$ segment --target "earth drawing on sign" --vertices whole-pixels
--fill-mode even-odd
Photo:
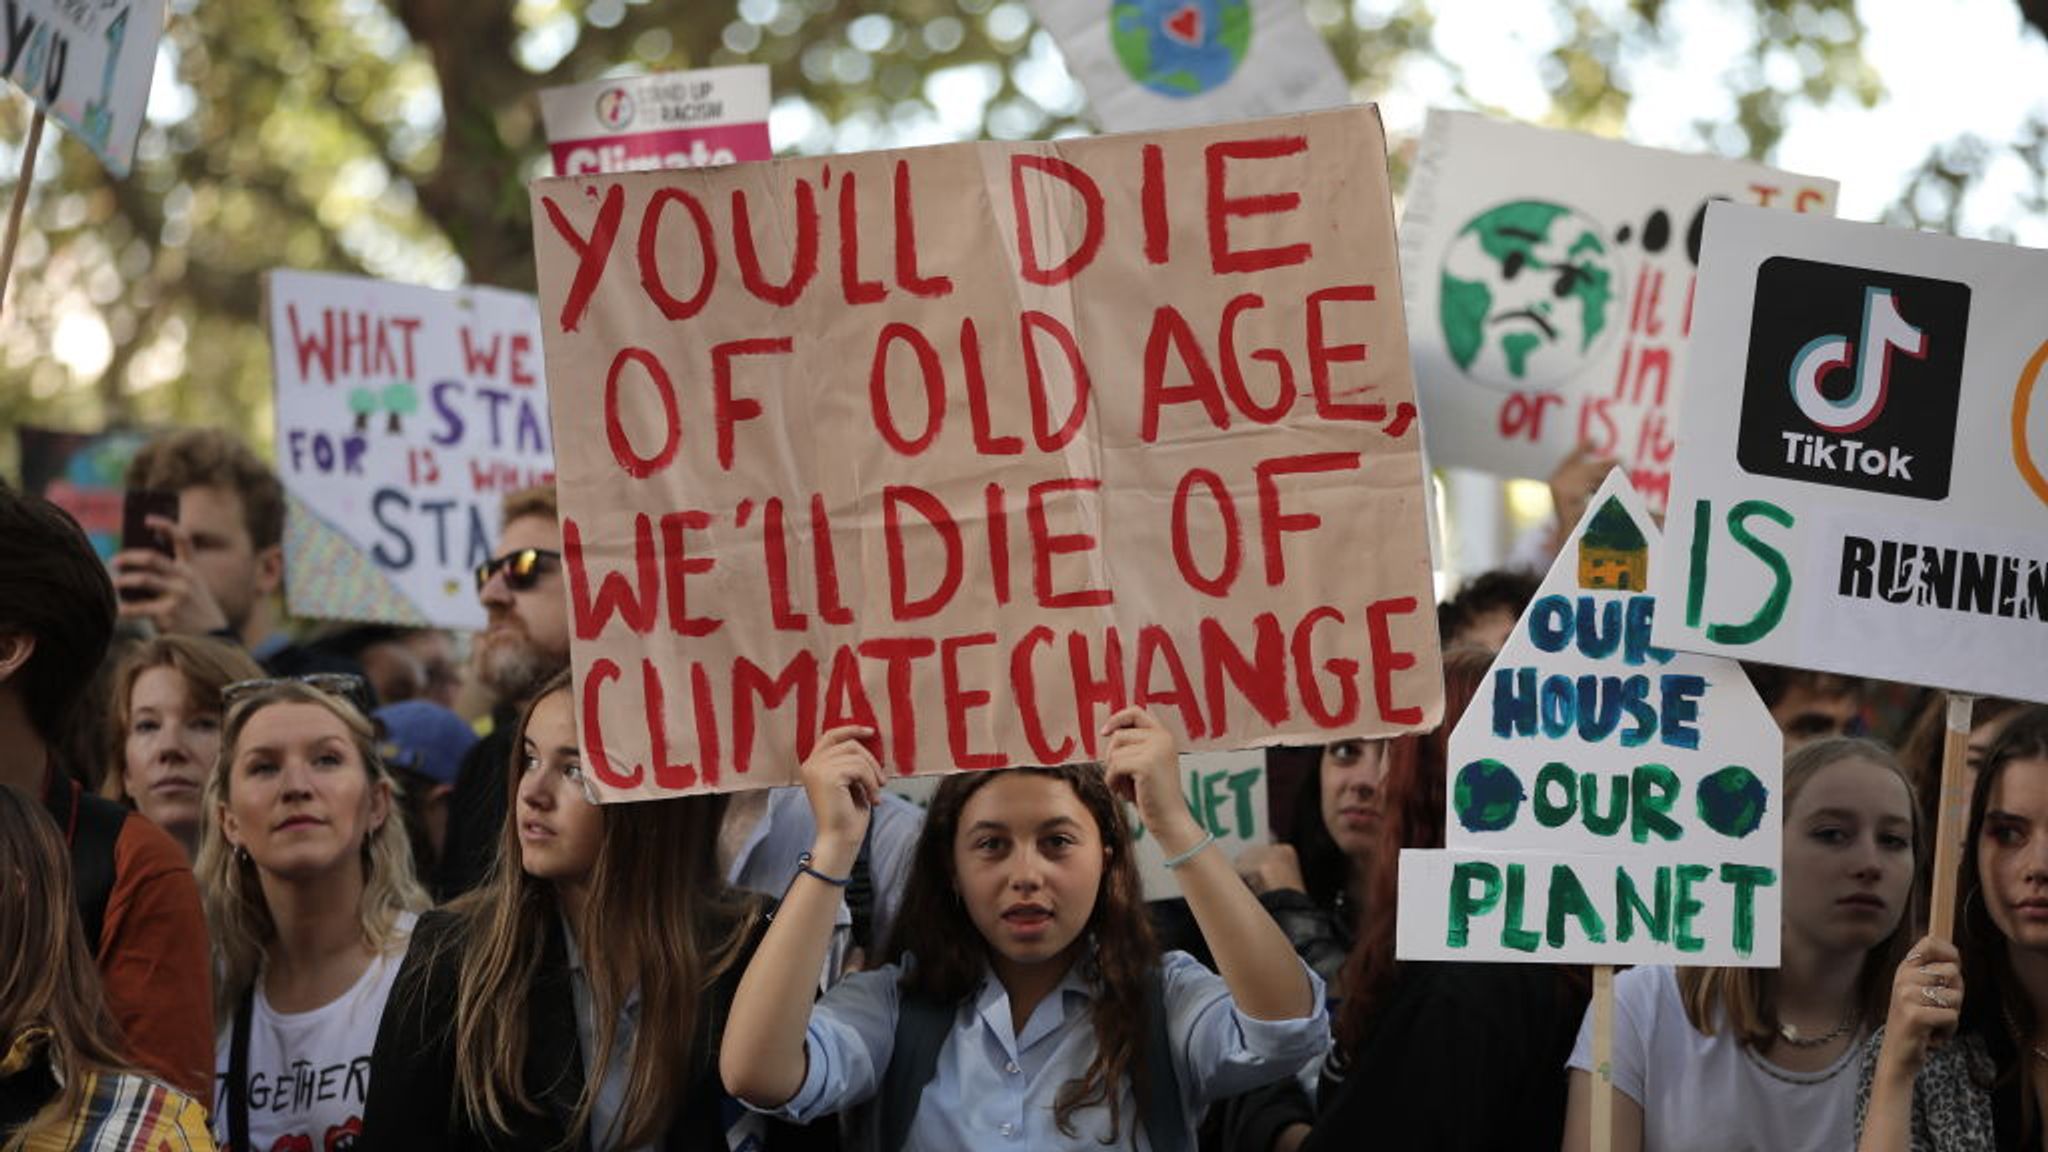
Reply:
[[[1251,34],[1252,16],[1249,0],[1114,0],[1111,7],[1110,31],[1116,57],[1132,78],[1152,92],[1175,98],[1197,97],[1226,83],[1245,58]]]
[[[1440,315],[1447,348],[1454,362],[1478,383],[1509,390],[1555,387],[1577,374],[1617,324],[1618,286],[1624,281],[1615,255],[1599,225],[1574,208],[1538,200],[1518,200],[1495,206],[1472,219],[1453,238],[1442,263]]]

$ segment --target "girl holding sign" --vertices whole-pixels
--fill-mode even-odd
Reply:
[[[590,1149],[725,1149],[765,1137],[775,1149],[783,1137],[723,1098],[712,1063],[725,1006],[763,922],[757,901],[726,888],[714,859],[725,797],[705,796],[600,806],[583,773],[570,677],[565,671],[546,684],[521,719],[513,761],[507,767],[511,811],[501,831],[499,864],[486,885],[450,907],[425,916],[377,1037],[370,1075],[372,1089],[360,1147],[378,1149]]]
[[[1802,746],[1786,760],[1781,958],[1779,969],[1638,967],[1616,976],[1613,1055],[1614,1152],[1680,1152],[1738,1147],[1788,1152],[1836,1152],[1851,1146],[1861,1038],[1886,1012],[1892,972],[1906,954],[1914,889],[1918,811],[1905,773],[1887,748],[1866,739],[1829,739]],[[1574,1051],[1564,1149],[1579,1152],[1590,1147],[1592,1017],[1589,1011]]]
[[[1896,972],[1888,1020],[1864,1073],[1863,1152],[1949,1152],[2042,1147],[2048,1106],[2048,707],[2034,706],[2015,714],[1986,754],[1974,786],[1958,884],[1961,972],[1954,948],[1938,938],[1924,938]]]
[[[816,818],[818,835],[740,987],[720,1057],[726,1085],[741,1100],[799,1121],[875,1101],[868,1116],[873,1148],[945,1150],[992,1147],[1093,1150],[1108,1143],[1152,1150],[1193,1150],[1195,1125],[1209,1101],[1289,1075],[1314,1058],[1328,1041],[1322,986],[1194,820],[1181,793],[1174,739],[1151,715],[1129,707],[1103,727],[1104,764],[955,774],[941,783],[929,810],[886,966],[846,978],[813,1007],[812,994],[844,883],[883,783],[881,767],[863,742],[873,731],[845,726],[822,734],[801,773]],[[1146,923],[1120,792],[1158,838],[1224,976],[1218,978],[1181,952],[1160,957]]]

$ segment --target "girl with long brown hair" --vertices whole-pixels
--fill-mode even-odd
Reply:
[[[1195,1124],[1210,1101],[1286,1076],[1319,1054],[1327,1040],[1322,981],[1310,973],[1186,808],[1172,735],[1140,708],[1113,715],[1101,732],[1104,764],[972,773],[948,777],[932,798],[891,948],[896,962],[846,978],[813,1007],[811,991],[829,944],[834,913],[884,779],[861,727],[824,732],[801,769],[819,832],[742,982],[719,1058],[728,1089],[746,1103],[801,1121],[869,1102],[869,1146],[884,1152],[994,1147],[1192,1149]],[[1160,957],[1146,922],[1120,794],[1132,800],[1160,843],[1218,963],[1220,978],[1181,952]]]
[[[1863,1042],[1885,1013],[1892,976],[1914,934],[1917,809],[1906,773],[1887,747],[1865,739],[1831,738],[1799,746],[1784,761],[1781,965],[1777,969],[1638,966],[1615,981],[1613,1146],[1616,1152],[1661,1152],[1750,1147],[1796,1152],[1836,1152],[1854,1140],[1854,1103]],[[1593,1060],[1590,1011],[1571,1059],[1571,1093],[1564,1148],[1573,1152],[1590,1147]]]
[[[77,1147],[126,1150],[211,1149],[202,1105],[131,1070],[118,1030],[103,999],[99,976],[74,909],[70,862],[58,828],[35,802],[8,787],[0,787],[0,1151],[49,1152]]]
[[[2048,1115],[2048,706],[2030,705],[2012,712],[1987,752],[1974,784],[1958,880],[1957,949],[1944,939],[1924,936],[1893,975],[1886,1025],[1865,1066],[1859,1106],[1861,1152],[1966,1152],[2043,1147]]]
[[[757,1134],[773,1149],[789,1136],[739,1109],[726,1109],[713,1064],[726,1005],[763,920],[756,899],[726,888],[714,858],[725,797],[712,795],[600,806],[584,775],[569,675],[563,672],[543,687],[520,721],[507,787],[511,810],[500,832],[499,863],[483,887],[423,918],[377,1039],[362,1146],[377,1149],[592,1149],[728,1149]]]

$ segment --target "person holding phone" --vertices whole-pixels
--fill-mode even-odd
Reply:
[[[273,677],[321,673],[362,675],[358,663],[316,645],[296,645],[285,632],[276,600],[284,579],[283,534],[286,502],[283,487],[274,472],[242,442],[221,429],[191,428],[164,433],[146,443],[131,462],[126,477],[128,488],[175,493],[178,507],[174,518],[153,509],[141,517],[141,527],[156,535],[142,546],[125,546],[112,560],[122,619],[148,621],[163,634],[208,635],[240,644]]]

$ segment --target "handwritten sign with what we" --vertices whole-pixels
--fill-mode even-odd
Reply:
[[[1782,736],[1740,667],[1734,661],[1662,650],[1650,642],[1655,621],[1669,606],[1646,591],[1658,570],[1677,561],[1619,468],[1599,490],[1451,736],[1445,849],[1402,851],[1396,955],[1405,960],[1776,966],[1779,940]]]
[[[1441,709],[1419,446],[1377,112],[1355,109],[1185,132],[1027,144],[971,144],[699,170],[545,180],[533,186],[543,323],[560,454],[565,559],[584,739],[601,790],[618,798],[785,784],[818,732],[836,723],[870,723],[890,771],[904,774],[1094,759],[1098,727],[1119,705],[1145,704],[1193,751],[1426,729]]]
[[[485,617],[470,573],[494,554],[504,494],[553,478],[551,437],[533,297],[489,288],[444,291],[347,276],[279,270],[268,274],[268,307],[275,379],[278,470],[289,498],[285,546],[287,603],[293,616],[480,630]]]

